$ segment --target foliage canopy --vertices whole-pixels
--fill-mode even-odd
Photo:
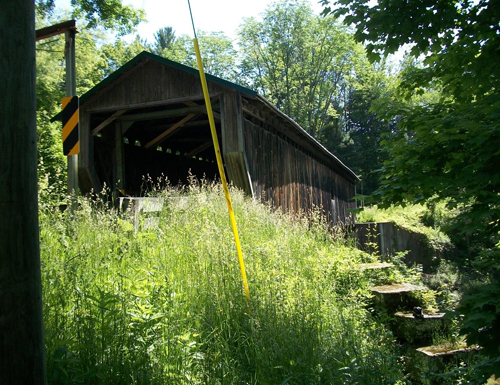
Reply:
[[[325,12],[345,17],[344,22],[354,24],[356,40],[365,43],[371,60],[379,60],[381,54],[388,55],[409,44],[411,56],[424,59],[421,66],[414,66],[403,72],[400,88],[408,95],[421,93],[434,87],[441,89],[441,99],[433,103],[408,103],[389,99],[384,107],[388,120],[397,120],[400,128],[387,135],[384,144],[389,156],[382,169],[382,186],[376,195],[387,202],[422,201],[436,195],[442,198],[451,198],[448,202],[462,207],[468,228],[477,227],[495,234],[500,225],[500,208],[498,202],[500,179],[495,167],[500,161],[498,148],[499,82],[500,69],[496,64],[500,56],[500,16],[497,1],[477,1],[408,2],[401,0],[370,3],[364,0],[344,0],[336,2],[337,8],[325,8]],[[330,2],[323,0],[324,6]]]
[[[264,13],[261,21],[254,18],[246,19],[240,28],[239,32],[242,55],[242,75],[248,84],[267,98],[286,114],[294,119],[312,135],[317,138],[321,137],[326,126],[339,117],[339,110],[345,99],[349,75],[355,70],[355,63],[363,58],[362,47],[358,46],[344,28],[331,17],[321,18],[314,15],[309,5],[303,1],[284,0],[272,4]]]
[[[498,85],[500,70],[497,64],[500,57],[500,5],[498,0],[482,0],[478,1],[460,0],[428,1],[382,0],[375,3],[364,0],[342,0],[334,2],[337,6],[333,9],[328,6],[330,1],[322,0],[322,4],[326,6],[325,13],[332,13],[337,16],[345,16],[344,21],[348,24],[353,23],[356,29],[355,36],[356,40],[365,44],[370,60],[379,60],[380,56],[394,53],[405,45],[409,46],[411,55],[415,57],[422,56],[425,67],[413,81],[407,83],[408,87],[421,86],[436,78],[440,79],[446,93],[460,100],[470,100],[498,89]]]
[[[381,170],[381,186],[373,196],[386,203],[422,202],[437,198],[445,199],[450,206],[459,208],[460,213],[455,231],[468,240],[466,247],[468,253],[474,257],[473,263],[484,283],[463,300],[462,309],[465,313],[464,331],[469,333],[469,343],[483,343],[485,354],[491,357],[484,364],[478,380],[481,384],[492,373],[499,374],[500,338],[497,332],[500,316],[498,304],[498,237],[500,230],[500,175],[497,168],[500,163],[499,139],[500,95],[499,81],[500,37],[500,8],[498,0],[461,1],[447,0],[437,2],[427,1],[381,0],[375,3],[364,0],[338,0],[334,9],[328,7],[329,0],[322,0],[326,12],[345,17],[344,22],[354,24],[356,40],[365,44],[371,60],[376,60],[409,45],[410,55],[422,61],[421,65],[410,67],[402,73],[400,89],[407,98],[437,87],[441,92],[441,98],[429,104],[415,98],[411,103],[394,99],[386,101],[384,109],[388,120],[397,121],[397,129],[387,134],[382,144],[388,152],[388,157]]]
[[[122,0],[71,0],[71,5],[73,9],[72,17],[86,21],[86,27],[91,28],[102,26],[107,29],[111,29],[123,35],[133,32],[134,28],[144,19],[144,12],[122,4]],[[55,0],[36,0],[36,7],[38,15],[45,16],[49,15],[55,10]]]

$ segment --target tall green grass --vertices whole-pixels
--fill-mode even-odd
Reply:
[[[403,378],[390,333],[372,319],[364,305],[368,297],[368,281],[354,265],[370,260],[369,256],[349,246],[339,237],[332,236],[321,221],[311,222],[277,213],[235,191],[231,192],[240,234],[250,287],[251,299],[248,304],[243,294],[240,273],[223,193],[218,185],[207,186],[194,183],[183,192],[167,189],[161,193],[167,199],[157,228],[136,232],[127,215],[105,207],[99,201],[82,199],[78,211],[61,213],[45,207],[40,214],[44,317],[49,383],[56,384],[392,384]]]

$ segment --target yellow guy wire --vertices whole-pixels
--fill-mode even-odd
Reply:
[[[200,50],[197,39],[190,3],[190,1],[188,0],[188,4],[194,33],[194,44],[202,87],[211,131],[219,171],[222,183],[227,205],[237,251],[242,278],[245,295],[248,301],[250,298],[249,288],[241,248],[235,217],[232,206],[222,161],[219,144],[216,131],[208,88],[204,72]]]

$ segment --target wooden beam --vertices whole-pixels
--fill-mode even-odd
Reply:
[[[136,122],[132,121],[128,121],[126,122],[122,122],[121,127],[122,125],[122,135],[126,133],[126,131]]]
[[[213,110],[215,108],[219,108],[219,104],[217,103],[219,98],[219,95],[215,95],[217,96],[213,96],[210,98],[212,107],[212,112],[214,119],[221,120],[221,115]],[[191,101],[189,101],[184,104],[191,106],[198,106],[203,108],[204,112],[204,113],[208,115],[207,111],[206,106],[205,104],[201,105],[199,105]]]
[[[212,114],[214,118],[215,119],[219,121],[221,120],[221,115],[218,113],[214,111],[213,110]],[[206,114],[207,114],[206,108],[205,107],[203,112]]]
[[[254,110],[256,109],[250,108],[249,106],[245,106],[241,109],[246,113],[263,122],[266,122],[266,118],[262,116],[263,115]]]
[[[114,181],[115,185],[118,190],[123,190],[125,187],[125,160],[124,156],[123,129],[122,124],[116,122],[115,127],[115,176]],[[118,191],[113,191],[113,195],[118,198]]]
[[[182,116],[187,114],[200,113],[205,113],[206,115],[206,110],[204,106],[199,106],[197,107],[188,107],[176,109],[168,109],[160,111],[149,112],[137,114],[123,115],[116,118],[117,121],[139,121],[157,119],[165,118],[170,117]],[[220,119],[220,114],[217,114],[219,117]],[[216,115],[214,112],[214,118]]]
[[[179,104],[188,102],[203,101],[203,96],[199,97],[186,97],[163,100],[151,102],[147,102],[131,104],[123,104],[121,107],[124,109],[129,109],[129,110],[141,108],[157,107],[162,106],[166,106],[174,104]],[[105,107],[103,108],[92,108],[86,111],[88,112],[93,113],[102,113],[115,111],[117,107]],[[214,93],[209,96],[214,100],[221,94],[219,93]],[[198,106],[202,106],[201,105],[194,103]]]
[[[194,118],[198,114],[190,114],[175,124],[173,125],[167,130],[145,145],[146,150],[147,149],[154,145],[158,144],[169,136],[176,132],[179,129],[184,126],[185,123]]]
[[[203,151],[208,148],[212,146],[213,144],[212,140],[211,140],[204,143],[188,153],[187,156],[187,157],[191,157],[195,156]]]
[[[209,126],[209,124],[208,120],[205,120],[201,121],[191,121],[184,124],[183,128],[191,128]],[[162,124],[160,125],[150,126],[149,125],[147,129],[153,131],[160,131],[169,129],[172,125],[173,124],[164,125],[166,124]]]
[[[203,104],[198,104],[190,100],[183,102],[188,106],[206,106],[203,99],[201,99],[202,103]],[[215,104],[218,99],[220,95],[221,94],[215,94],[211,96],[209,96],[211,104],[211,105]]]
[[[61,23],[40,29],[36,31],[36,41],[42,40],[48,38],[64,33],[68,30],[76,30],[76,24],[75,20],[70,20]]]
[[[97,126],[96,128],[92,130],[92,135],[94,135],[94,136],[111,123],[118,117],[126,112],[128,110],[118,110],[110,117]]]
[[[233,92],[227,92],[221,99],[221,113],[222,117],[221,122],[222,148],[224,153],[233,152],[240,152],[244,151],[244,124],[241,97],[239,93]]]
[[[183,135],[170,140],[172,143],[181,144],[192,144],[190,145],[196,144],[203,140],[208,140],[210,136],[210,133],[209,133],[203,137],[198,136],[195,138],[189,136],[185,136]],[[186,128],[186,126],[183,127]]]
[[[209,126],[209,121],[207,120],[204,120],[202,121],[189,122],[184,125],[185,128],[192,127]]]
[[[237,187],[242,189],[249,197],[254,197],[254,194],[250,175],[248,171],[248,167],[244,152],[232,152],[224,154],[224,158],[230,181]]]

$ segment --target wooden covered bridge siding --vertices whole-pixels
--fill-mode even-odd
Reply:
[[[261,197],[263,201],[269,202],[275,207],[280,207],[289,212],[309,211],[314,208],[324,210],[328,220],[336,225],[339,221],[354,224],[352,215],[347,209],[356,207],[352,198],[355,194],[354,184],[348,183],[345,179],[280,137],[248,121],[245,121],[246,137],[246,146],[248,150],[248,160],[254,193],[256,197]]]
[[[144,192],[143,178],[147,173],[154,180],[163,174],[174,184],[187,179],[189,169],[197,177],[218,178],[218,171],[198,71],[148,53],[143,52],[80,98],[80,125],[81,129],[79,165],[80,188],[84,192],[99,191],[105,184],[117,193],[118,188],[133,196]],[[229,181],[247,193],[286,211],[297,212],[319,207],[325,211],[331,223],[351,222],[353,218],[348,209],[355,206],[354,200],[356,175],[318,143],[294,122],[253,91],[215,77],[207,76],[221,150]]]
[[[335,224],[342,222],[348,224],[354,224],[354,216],[348,209],[357,207],[353,198],[355,194],[355,180],[348,175],[344,176],[332,170],[332,163],[330,158],[330,168],[322,160],[320,156],[315,156],[302,145],[308,142],[299,137],[290,137],[290,128],[285,120],[272,117],[272,111],[265,112],[265,108],[260,110],[250,101],[244,101],[244,112],[245,148],[254,196],[268,202],[274,207],[279,207],[286,211],[294,213],[303,212],[308,212],[313,209],[319,209],[323,211],[330,223]]]

